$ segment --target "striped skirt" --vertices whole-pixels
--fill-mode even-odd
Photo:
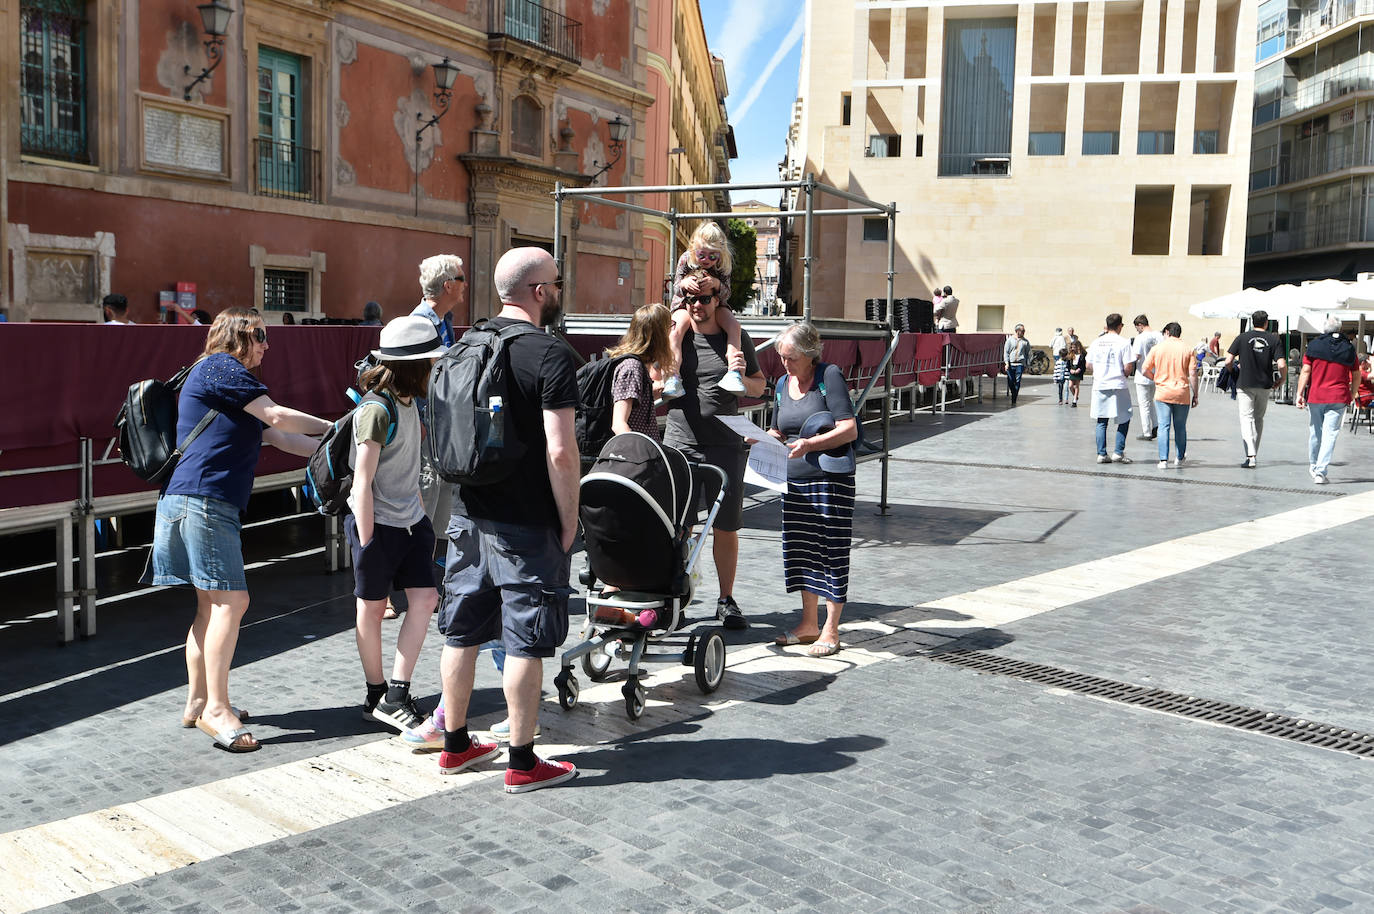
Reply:
[[[786,591],[804,590],[838,603],[847,602],[855,490],[854,475],[812,479],[788,480],[788,491],[783,495],[783,557]]]

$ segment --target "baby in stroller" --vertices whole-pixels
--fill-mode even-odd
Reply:
[[[693,572],[722,501],[727,478],[719,468],[705,464],[691,465],[680,451],[633,431],[613,437],[580,484],[580,516],[589,567],[580,578],[588,589],[586,618],[579,643],[562,654],[560,672],[554,679],[562,708],[575,707],[579,688],[572,666],[580,657],[584,671],[593,682],[605,681],[615,656],[628,654],[627,678],[622,690],[629,719],[638,719],[644,711],[646,692],[640,681],[641,662],[679,662],[692,667],[702,693],[714,692],[724,676],[725,646],[720,629],[687,622],[684,610],[693,597]],[[717,487],[717,494],[697,535],[691,535],[697,501],[704,481]]]

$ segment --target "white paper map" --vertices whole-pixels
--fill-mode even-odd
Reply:
[[[749,455],[744,477],[745,482],[775,491],[785,492],[787,488],[787,465],[790,449],[747,418],[740,416],[717,416],[716,418],[743,438],[753,440]]]

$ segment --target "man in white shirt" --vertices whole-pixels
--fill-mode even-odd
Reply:
[[[1065,349],[1067,345],[1067,340],[1064,335],[1062,329],[1057,327],[1053,338],[1050,345],[1050,355],[1051,359],[1057,358],[1061,350]]]
[[[1142,372],[1136,372],[1134,376],[1136,399],[1140,414],[1140,440],[1154,440],[1158,433],[1158,428],[1154,404],[1155,383]],[[1133,320],[1137,335],[1133,343],[1133,351],[1136,365],[1143,365],[1150,350],[1163,340],[1162,334],[1151,329],[1146,315],[1140,314]]]
[[[1118,312],[1106,316],[1106,330],[1089,347],[1087,353],[1088,370],[1093,374],[1093,398],[1091,404],[1091,414],[1096,421],[1095,434],[1099,465],[1110,462],[1127,464],[1131,462],[1124,452],[1132,411],[1131,399],[1126,380],[1134,373],[1135,361],[1131,344],[1119,335],[1124,321]],[[1107,425],[1112,419],[1117,422],[1115,450],[1109,457],[1106,446]]]
[[[126,296],[116,293],[105,295],[102,301],[103,310],[106,318],[104,324],[109,325],[131,325],[132,321],[127,319],[128,300]]]
[[[957,314],[959,299],[954,295],[951,287],[947,285],[942,289],[942,294],[934,304],[934,316],[936,320],[936,331],[950,333],[957,332],[958,323]]]

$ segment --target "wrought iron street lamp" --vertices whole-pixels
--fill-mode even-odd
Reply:
[[[609,151],[610,155],[609,160],[604,164],[596,161],[592,163],[594,168],[600,168],[591,175],[590,181],[594,183],[600,176],[604,174],[620,160],[623,154],[625,141],[628,136],[630,124],[618,115],[608,123],[610,143]]]
[[[204,43],[209,58],[211,62],[184,90],[184,100],[190,102],[192,90],[211,75],[223,60],[223,45],[234,10],[221,0],[211,0],[211,2],[197,6],[202,18],[204,31],[209,36]],[[184,66],[184,73],[189,76],[193,70],[190,64]]]
[[[414,179],[415,215],[419,215],[419,162],[421,143],[424,132],[432,127],[436,126],[449,109],[452,96],[452,89],[460,69],[450,61],[448,57],[444,57],[442,61],[433,65],[436,87],[434,96],[437,112],[421,125],[415,133],[415,175]],[[417,121],[425,120],[423,114],[417,112]]]

